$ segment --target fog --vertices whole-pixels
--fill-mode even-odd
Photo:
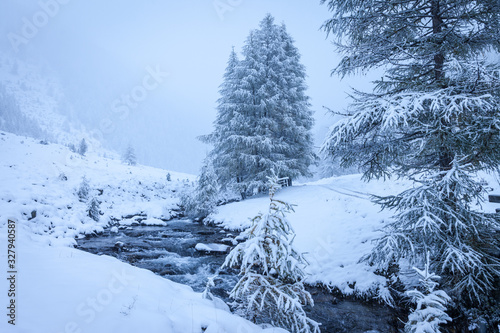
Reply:
[[[196,174],[209,147],[197,140],[197,136],[210,133],[216,114],[215,106],[227,59],[233,46],[239,52],[250,30],[256,28],[266,13],[271,13],[278,23],[284,22],[302,55],[302,61],[307,69],[309,91],[316,120],[314,131],[316,145],[320,144],[334,118],[325,111],[324,106],[341,110],[346,106],[346,93],[351,85],[358,87],[365,85],[367,78],[355,78],[343,81],[329,75],[339,60],[331,41],[320,28],[329,15],[327,8],[318,1],[294,0],[148,0],[142,1],[104,0],[2,0],[0,7],[0,49],[19,59],[45,65],[57,77],[69,104],[62,112],[76,122],[80,122],[109,148],[121,153],[129,143],[135,148],[140,163]]]

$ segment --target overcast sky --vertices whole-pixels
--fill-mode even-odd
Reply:
[[[67,97],[79,119],[91,130],[103,130],[106,142],[118,151],[130,143],[135,147],[140,162],[178,171],[197,173],[209,147],[196,140],[196,136],[211,132],[216,113],[215,106],[222,77],[232,45],[239,52],[250,30],[256,28],[266,13],[271,13],[279,24],[284,22],[302,55],[302,62],[307,68],[309,91],[316,119],[315,135],[317,144],[321,142],[328,126],[332,124],[332,117],[326,115],[323,106],[340,109],[346,105],[345,96],[350,86],[362,87],[368,79],[358,78],[342,81],[329,75],[339,58],[326,34],[320,27],[329,16],[327,7],[314,0],[71,0],[1,0],[0,10],[1,32],[0,48],[20,59],[46,63],[58,77]],[[12,43],[12,33],[22,36],[27,22],[35,23],[40,27],[22,42]],[[137,98],[127,101],[127,97],[134,94]]]

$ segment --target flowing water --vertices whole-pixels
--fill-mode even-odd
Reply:
[[[239,234],[228,232],[221,228],[202,225],[185,220],[173,220],[168,222],[166,226],[144,226],[138,225],[126,227],[121,227],[113,232],[109,229],[98,235],[77,239],[77,247],[85,251],[100,255],[109,255],[136,266],[150,270],[173,281],[189,285],[197,292],[202,292],[205,288],[208,278],[218,273],[218,277],[215,281],[215,287],[211,287],[211,292],[225,301],[229,301],[228,294],[238,279],[234,270],[219,270],[226,256],[227,252],[211,252],[199,251],[195,248],[198,243],[234,245],[232,240]],[[336,296],[321,288],[309,287],[315,301],[314,309],[308,309],[309,316],[322,324],[321,332],[357,333],[376,332],[384,333],[396,332],[395,316],[389,308],[370,302],[345,299],[340,296]]]

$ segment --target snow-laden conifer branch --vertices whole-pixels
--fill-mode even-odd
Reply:
[[[451,299],[444,290],[434,290],[439,284],[435,281],[441,278],[430,271],[429,253],[427,253],[426,263],[424,269],[413,268],[420,277],[420,282],[422,291],[416,289],[405,292],[417,306],[410,314],[407,322],[405,326],[405,332],[412,333],[440,333],[439,325],[453,320],[446,314],[447,306]]]

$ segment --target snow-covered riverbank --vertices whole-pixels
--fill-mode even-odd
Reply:
[[[103,333],[120,332],[224,332],[232,333],[255,332],[284,332],[278,329],[262,329],[204,299],[189,287],[172,282],[149,271],[134,267],[110,257],[93,255],[72,248],[78,235],[99,231],[120,219],[127,225],[135,224],[138,215],[144,224],[162,224],[176,213],[179,194],[194,180],[194,176],[141,166],[127,166],[116,160],[108,159],[91,152],[85,157],[71,152],[65,147],[53,144],[45,145],[31,139],[0,132],[0,265],[5,275],[0,281],[0,304],[4,313],[0,318],[0,332],[46,333],[81,332]],[[298,206],[288,217],[297,234],[295,244],[309,262],[307,281],[312,284],[319,283],[339,290],[345,294],[385,296],[386,279],[374,273],[374,268],[358,260],[373,247],[372,240],[381,235],[380,229],[390,218],[391,212],[382,211],[369,200],[369,195],[395,194],[408,185],[394,180],[364,183],[358,174],[327,179],[282,189],[276,197]],[[249,218],[268,208],[269,200],[266,195],[219,207],[210,219],[228,229],[227,237],[233,238],[250,223]],[[7,219],[16,220],[15,297],[8,297],[10,282],[6,279],[8,258]],[[94,197],[100,202],[100,221],[95,221],[87,215],[87,202],[76,195],[84,175],[89,181],[89,198]],[[8,324],[7,309],[11,298],[15,300],[15,326]],[[498,193],[500,188],[495,177],[485,176],[488,186]],[[496,204],[484,203],[483,210],[494,211]]]
[[[168,219],[173,209],[177,208],[177,194],[194,176],[170,172],[172,181],[166,181],[167,171],[141,166],[133,167],[90,153],[85,157],[72,153],[65,147],[53,144],[45,145],[31,139],[0,132],[0,265],[4,276],[0,281],[0,302],[2,310],[0,332],[31,333],[55,333],[172,332],[284,332],[278,329],[263,329],[218,307],[211,301],[205,300],[189,287],[172,282],[149,271],[131,266],[111,257],[94,255],[71,248],[77,235],[102,230],[112,219],[140,213],[148,220]],[[6,280],[8,255],[7,230],[7,219],[16,220],[15,261],[15,296],[8,296],[10,281]],[[84,175],[89,180],[90,194],[99,200],[102,214],[98,223],[87,216],[87,203],[80,200],[76,193]],[[7,322],[10,300],[15,300],[15,326]]]

